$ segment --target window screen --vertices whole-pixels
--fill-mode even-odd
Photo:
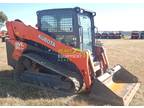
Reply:
[[[45,31],[53,32],[57,32],[57,20],[54,16],[46,15],[42,17],[41,20],[41,29]]]
[[[72,18],[61,18],[60,23],[60,28],[59,32],[72,32],[73,31],[72,24]]]
[[[69,15],[56,15],[58,16],[50,15],[45,15],[41,17],[41,29],[42,31],[57,32],[73,32],[72,16],[73,15],[68,14]]]

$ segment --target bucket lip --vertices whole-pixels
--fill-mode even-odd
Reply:
[[[128,88],[127,87],[130,88],[130,89],[125,91],[128,91],[123,94],[120,93],[120,94],[116,92],[113,91],[113,88],[112,90],[110,86],[111,84],[111,80],[112,80],[110,76],[107,80],[106,78],[106,82],[105,80],[104,82],[98,79],[95,79],[95,82],[93,90],[97,91],[96,92],[92,92],[92,93],[96,93],[95,95],[93,94],[94,97],[98,100],[102,101],[107,104],[113,105],[117,105],[128,106],[132,100],[138,90],[140,86],[140,85],[139,81],[138,83],[129,83],[131,84],[126,83],[126,85],[124,83],[124,86],[127,86],[126,88],[123,88],[124,90]],[[105,92],[101,92],[104,91],[106,90],[107,90],[106,96],[107,95],[109,97],[114,98],[112,99],[105,98]]]

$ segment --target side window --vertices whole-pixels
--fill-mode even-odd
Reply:
[[[73,32],[72,18],[73,17],[62,17],[60,20],[60,28],[59,32]]]
[[[57,21],[55,17],[54,16],[46,15],[44,16],[42,16],[41,21],[41,30],[46,31],[53,32],[57,32]]]

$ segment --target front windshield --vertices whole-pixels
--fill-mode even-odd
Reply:
[[[41,26],[40,26],[41,31],[45,32],[46,33],[51,35],[49,36],[53,36],[56,40],[60,41],[65,44],[68,45],[75,47],[76,47],[76,37],[73,32],[74,32],[73,27],[73,22],[72,18],[73,18],[71,13],[65,13],[64,15],[60,13],[58,14],[48,14],[41,16],[40,20]]]
[[[80,32],[81,32],[80,35],[81,39],[80,37],[81,42],[82,40],[81,49],[84,50],[88,49],[92,51],[92,47],[91,34],[92,36],[91,31],[91,22],[90,17],[86,15],[80,14],[79,17],[79,24],[81,29]]]

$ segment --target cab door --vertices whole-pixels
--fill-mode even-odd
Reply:
[[[80,30],[79,28],[79,32],[80,36],[79,34],[80,38],[80,48],[81,50],[85,50],[88,49],[92,51],[92,47],[91,34],[92,36],[91,29],[91,21],[89,17],[89,16],[83,14],[79,14],[81,15],[78,15]]]

